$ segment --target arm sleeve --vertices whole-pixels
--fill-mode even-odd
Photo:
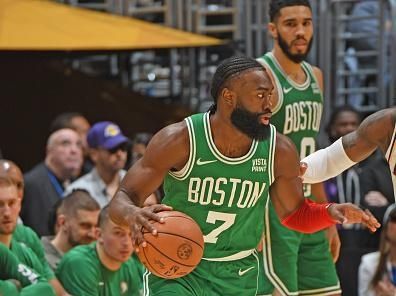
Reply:
[[[99,267],[95,267],[95,265],[86,258],[76,257],[78,256],[68,257],[67,253],[61,261],[56,271],[56,275],[59,280],[67,292],[73,295],[86,296],[95,296],[100,295],[99,286],[99,274],[100,272]]]
[[[332,204],[328,203],[322,204],[315,203],[308,199],[305,199],[303,204],[295,211],[281,221],[282,225],[288,228],[304,233],[313,233],[326,228],[335,224],[336,223],[331,217],[328,212],[328,207]]]
[[[343,147],[342,140],[341,138],[335,142],[327,148],[321,149],[313,153],[301,160],[303,162],[307,164],[307,169],[305,173],[302,177],[303,179],[303,183],[308,183],[310,184],[322,182],[338,175],[356,163],[349,158],[346,153]]]

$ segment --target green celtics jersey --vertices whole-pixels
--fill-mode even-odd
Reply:
[[[43,266],[43,270],[42,275],[49,280],[53,279],[55,276],[51,268],[46,260],[43,246],[39,238],[35,232],[30,228],[24,225],[18,224],[15,229],[13,233],[13,239],[29,247],[35,254]]]
[[[14,279],[19,281],[22,287],[33,284],[37,283],[40,279],[40,275],[36,272],[24,264],[4,245],[0,243],[0,280]]]
[[[205,246],[204,258],[222,258],[253,249],[257,246],[263,231],[263,220],[264,208],[268,198],[269,187],[273,181],[273,167],[276,133],[275,128],[271,126],[270,139],[263,141],[253,141],[249,151],[243,157],[231,158],[224,156],[216,147],[211,132],[209,113],[192,115],[186,119],[190,140],[190,153],[188,161],[184,168],[177,172],[169,172],[165,179],[164,186],[165,195],[163,203],[170,205],[176,210],[183,212],[192,217],[199,225],[204,235]]]
[[[6,281],[0,280],[0,296],[18,296],[19,294],[18,288],[17,288],[15,284],[9,281]]]
[[[133,257],[127,261],[123,263],[119,269],[115,271],[110,270],[103,265],[99,259],[96,249],[96,242],[88,245],[77,246],[65,254],[60,262],[56,271],[56,275],[67,292],[73,295],[92,296],[137,296],[141,295],[143,276],[143,267],[139,261]]]
[[[11,242],[10,250],[20,262],[21,264],[18,265],[18,269],[22,273],[29,278],[29,279],[33,284],[23,289],[25,293],[20,295],[36,295],[51,296],[56,295],[52,287],[47,280],[43,275],[45,272],[43,265],[38,258],[31,248],[22,243],[18,242],[13,238]]]
[[[322,117],[323,103],[322,93],[314,74],[311,65],[305,62],[301,63],[302,67],[306,74],[307,79],[304,83],[298,84],[289,78],[283,71],[273,54],[270,52],[257,60],[263,64],[272,72],[275,82],[278,95],[278,104],[274,107],[271,122],[279,132],[289,137],[295,144],[302,158],[312,153],[316,150],[316,138],[319,132],[321,117]],[[305,188],[305,197],[311,196],[310,185]]]
[[[4,245],[0,243],[0,296],[7,296],[18,295],[31,296],[40,295],[44,296],[55,295],[55,294],[50,284],[39,274],[34,270],[21,262],[14,253],[13,253]],[[11,281],[6,281],[10,279],[17,280],[20,284],[24,288],[19,292],[16,286]]]

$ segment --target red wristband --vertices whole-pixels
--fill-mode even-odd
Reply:
[[[305,199],[304,203],[295,211],[281,221],[282,225],[289,228],[300,232],[307,233],[313,233],[326,228],[335,224],[336,222],[331,217],[327,209],[333,204],[331,203],[316,203],[308,199]]]

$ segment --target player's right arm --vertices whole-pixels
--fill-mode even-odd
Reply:
[[[364,120],[356,130],[344,136],[328,147],[324,149],[319,150],[300,161],[308,167],[303,175],[304,183],[315,183],[323,181],[338,175],[356,163],[365,159],[373,153],[378,147],[385,153],[390,143],[396,120],[396,107],[381,110],[371,115]]]
[[[135,243],[144,242],[141,231],[143,227],[155,235],[156,231],[148,220],[162,221],[156,213],[165,210],[172,209],[162,204],[154,205],[149,207],[141,208],[145,199],[159,187],[162,183],[166,174],[171,170],[181,170],[189,158],[189,136],[186,122],[183,121],[166,127],[157,133],[151,140],[143,157],[129,169],[120,186],[119,189],[110,203],[109,212],[111,219],[118,224],[130,225],[132,232],[132,238]]]

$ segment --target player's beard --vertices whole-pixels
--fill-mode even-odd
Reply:
[[[0,235],[9,235],[13,234],[13,233],[15,230],[17,223],[13,223],[11,226],[7,227],[0,227]]]
[[[237,106],[233,111],[231,115],[231,121],[235,127],[248,136],[252,139],[260,141],[264,141],[270,137],[271,131],[270,125],[265,125],[260,123],[259,119],[264,113],[256,113],[250,112],[244,108]],[[267,112],[271,112],[270,110]]]
[[[305,60],[309,53],[312,46],[313,38],[313,36],[308,43],[307,49],[305,53],[292,53],[290,49],[291,45],[287,44],[286,40],[282,38],[281,34],[278,33],[278,37],[277,41],[279,45],[279,46],[285,55],[292,61],[298,64]],[[291,43],[298,40],[298,39],[295,40],[291,42]]]

